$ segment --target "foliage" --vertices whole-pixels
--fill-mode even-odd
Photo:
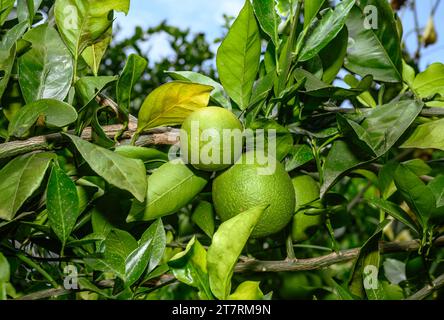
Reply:
[[[26,298],[77,299],[365,299],[442,298],[444,212],[443,137],[444,96],[443,75],[444,65],[437,62],[418,72],[418,53],[411,57],[403,48],[403,32],[396,11],[405,3],[385,0],[345,0],[330,8],[329,1],[275,0],[247,0],[222,42],[216,55],[217,73],[207,63],[213,56],[203,34],[194,35],[164,23],[145,31],[138,27],[133,37],[111,43],[114,12],[129,12],[129,0],[88,1],[84,0],[28,1],[2,1],[0,20],[0,299]],[[255,205],[223,223],[214,213],[211,193],[214,175],[196,170],[181,160],[169,160],[177,151],[177,128],[192,111],[212,105],[232,110],[247,129],[276,130],[277,157],[291,177],[310,176],[317,195],[296,205],[295,214],[319,216],[300,242],[290,237],[294,226],[289,224],[279,233],[258,239],[250,235],[267,206]],[[157,33],[168,33],[175,55],[154,64],[146,58],[141,44]],[[376,7],[379,27],[368,28],[368,5]],[[352,248],[346,254],[328,255],[322,264],[311,258]],[[429,22],[426,45],[433,43]],[[55,293],[48,288],[63,288]]]

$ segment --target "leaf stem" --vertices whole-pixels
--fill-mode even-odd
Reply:
[[[21,260],[21,261],[25,263],[29,266],[34,269],[42,275],[54,288],[58,288],[59,286],[55,280],[41,267],[36,263],[29,258],[22,254],[16,254],[17,258]]]

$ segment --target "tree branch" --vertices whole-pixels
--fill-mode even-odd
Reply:
[[[297,259],[277,261],[263,261],[252,259],[238,263],[235,268],[235,272],[241,273],[250,272],[273,272],[298,271],[317,270],[335,264],[349,261],[354,259],[359,255],[360,248],[355,248],[341,251],[338,253],[334,252],[326,255],[313,258],[303,259]],[[381,253],[406,252],[416,251],[420,248],[420,244],[418,240],[411,240],[413,241],[397,242],[380,242],[379,246]],[[435,240],[434,245],[438,247],[444,246],[444,235]]]
[[[435,291],[439,289],[444,286],[444,274],[432,281],[432,283],[427,285],[406,299],[407,300],[421,300],[426,298]]]
[[[46,135],[34,137],[24,140],[13,141],[0,144],[0,159],[17,156],[23,154],[34,151],[43,150],[50,150],[70,142],[60,132]],[[136,142],[136,145],[140,146],[151,145],[172,145],[178,142],[179,134],[178,129],[166,127],[164,128],[159,128],[149,132],[142,134]],[[128,129],[122,133],[120,143],[124,144],[128,143],[136,131],[137,127],[137,123],[130,121]],[[123,130],[123,125],[110,125],[103,127],[105,134],[112,139]],[[88,141],[92,140],[92,129],[89,127],[82,132],[81,138]],[[73,133],[72,131],[67,133]]]

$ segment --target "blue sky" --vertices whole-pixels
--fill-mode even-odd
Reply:
[[[209,40],[211,41],[220,36],[222,32],[221,26],[223,22],[222,14],[226,13],[235,17],[243,6],[244,0],[132,0],[129,14],[126,16],[120,14],[117,19],[117,23],[122,27],[122,31],[118,36],[118,38],[131,35],[137,25],[146,28],[157,25],[161,21],[166,20],[171,24],[183,28],[189,28],[194,32],[205,32]],[[437,61],[444,62],[444,3],[442,3],[435,18],[436,27],[441,36],[437,44],[429,47],[423,51],[424,60],[420,68],[424,68],[429,64]],[[165,39],[161,36],[150,41],[146,47],[146,53],[151,60],[155,60],[163,56],[173,54],[170,50]],[[404,11],[401,15],[404,26],[404,34],[407,35],[407,45],[411,53],[416,47],[416,39],[415,34],[410,32],[413,28],[413,16],[410,12]],[[427,22],[430,10],[436,0],[417,0],[420,24],[423,28]],[[215,45],[211,48],[216,52],[217,46]]]

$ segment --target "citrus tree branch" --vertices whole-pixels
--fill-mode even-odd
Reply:
[[[424,287],[406,299],[407,300],[421,300],[426,298],[435,291],[443,287],[444,287],[444,274],[438,277],[434,280],[433,280],[431,284],[428,284]]]
[[[360,248],[355,248],[332,253],[314,258],[300,259],[290,259],[279,261],[262,261],[254,259],[245,260],[237,264],[234,271],[240,273],[253,272],[273,272],[296,271],[303,271],[320,269],[335,264],[349,261],[355,259],[359,254]],[[380,242],[379,247],[381,253],[406,252],[417,251],[420,247],[420,242],[417,240],[410,240],[412,241],[398,242]],[[444,236],[435,239],[434,246],[440,247],[444,246]]]
[[[60,132],[51,134],[33,137],[26,140],[20,140],[8,142],[0,144],[0,159],[2,159],[19,155],[34,151],[43,150],[51,150],[69,142]],[[137,146],[148,145],[172,145],[178,142],[179,130],[172,128],[167,127],[161,128],[142,134],[140,136],[136,143]],[[127,144],[136,131],[137,124],[132,123],[127,130],[122,133],[120,137],[120,144]],[[111,140],[122,131],[123,127],[122,125],[111,125],[102,127],[105,133]],[[88,141],[92,140],[92,129],[89,127],[82,132],[81,138]]]

